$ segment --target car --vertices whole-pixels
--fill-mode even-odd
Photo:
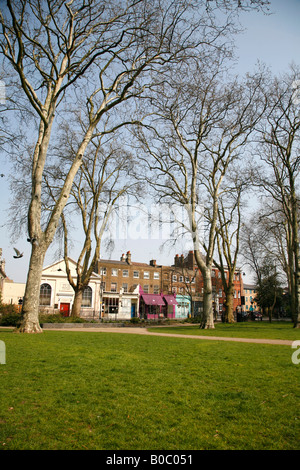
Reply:
[[[262,321],[262,314],[259,312],[252,311],[251,314],[251,320],[253,321],[257,320],[260,321],[258,320]]]

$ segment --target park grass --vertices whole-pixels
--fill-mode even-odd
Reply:
[[[224,342],[169,337],[130,335],[115,333],[63,332],[45,331],[39,335],[23,335],[1,330],[0,339],[6,344],[6,364],[0,365],[1,406],[0,411],[0,449],[17,450],[189,450],[286,450],[299,449],[299,366],[291,361],[293,350],[288,346]]]
[[[212,336],[225,337],[247,338],[287,340],[293,341],[296,340],[300,340],[300,329],[293,328],[293,324],[291,322],[283,321],[279,322],[257,321],[251,322],[242,322],[230,324],[226,323],[216,323],[214,329],[203,330],[199,328],[199,324],[190,324],[174,326],[156,327],[147,328],[150,332],[173,333],[187,335]]]

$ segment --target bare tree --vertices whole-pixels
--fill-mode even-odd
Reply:
[[[207,64],[201,56],[199,60],[182,67],[178,74],[169,79],[170,87],[163,86],[156,101],[152,97],[152,125],[144,123],[138,137],[146,156],[145,160],[153,174],[148,175],[148,182],[157,189],[160,200],[175,201],[186,208],[189,219],[189,229],[193,242],[195,258],[203,277],[204,287],[204,314],[202,328],[214,328],[213,315],[213,299],[211,273],[213,262],[218,215],[219,198],[228,186],[226,175],[228,171],[242,156],[244,147],[255,124],[259,119],[265,107],[260,94],[261,76],[248,77],[242,85],[236,79],[231,83],[225,83],[220,66],[220,56],[214,64],[211,58]],[[202,205],[208,226],[205,234],[201,235],[197,217],[197,211]]]
[[[264,164],[264,171],[256,174],[255,183],[263,188],[264,192],[281,208],[286,224],[286,232],[287,250],[292,271],[289,275],[293,293],[295,308],[293,315],[295,327],[300,327],[300,263],[298,221],[298,214],[299,202],[297,193],[300,165],[299,143],[300,139],[300,111],[299,102],[296,98],[293,84],[299,79],[300,73],[299,68],[293,66],[287,75],[277,78],[269,78],[269,84],[265,91],[268,102],[268,111],[259,130],[259,140],[258,151],[261,159]]]
[[[134,170],[134,163],[131,156],[114,137],[107,138],[106,133],[92,139],[86,155],[79,171],[75,177],[69,200],[61,217],[64,236],[64,258],[68,280],[74,291],[75,295],[71,315],[79,318],[81,308],[83,292],[88,285],[91,275],[100,256],[101,244],[105,230],[111,219],[112,213],[119,198],[129,192],[137,182],[132,177]],[[76,280],[73,279],[69,264],[69,220],[75,217],[80,218],[83,232],[82,245],[76,265],[77,276]],[[55,170],[48,181],[48,189],[54,199],[54,193],[57,180],[64,181],[64,174],[60,171],[59,179]]]
[[[242,193],[245,188],[244,183],[238,183],[228,190],[226,194],[226,201],[224,197],[220,199],[218,207],[218,223],[216,229],[217,250],[218,254],[218,261],[215,259],[214,263],[218,268],[221,274],[222,284],[226,299],[225,304],[225,322],[234,323],[233,300],[234,278],[236,270],[240,246],[241,212],[241,201]]]
[[[289,296],[288,296],[290,311],[295,312],[295,276],[293,266],[293,252],[291,242],[291,236],[289,223],[286,219],[281,202],[280,204],[269,197],[262,197],[261,205],[252,215],[248,223],[243,226],[241,238],[242,250],[242,256],[255,273],[257,286],[258,285],[262,291],[262,272],[265,265],[271,265],[276,268],[276,274],[280,277],[281,281],[287,284]]]
[[[173,60],[179,60],[184,53],[199,42],[197,31],[200,15],[196,10],[198,2],[149,1],[133,0],[128,2],[104,0],[101,4],[94,0],[47,1],[43,0],[7,0],[6,5],[1,5],[0,20],[2,31],[0,49],[6,67],[10,67],[17,77],[27,106],[35,113],[37,131],[34,129],[34,142],[31,160],[31,193],[28,211],[28,235],[32,248],[22,312],[24,320],[19,331],[28,332],[41,332],[38,317],[40,282],[44,257],[57,229],[62,212],[69,196],[74,178],[83,161],[83,156],[95,129],[107,113],[129,99],[140,95],[159,68]],[[55,138],[55,133],[70,116],[63,112],[72,102],[75,92],[81,85],[82,81],[87,81],[90,91],[86,98],[88,117],[83,135],[55,205],[44,227],[42,223],[42,185],[44,169],[47,162],[50,142]],[[191,14],[193,10],[198,14],[195,23]]]

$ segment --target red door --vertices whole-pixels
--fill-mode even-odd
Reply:
[[[60,314],[61,312],[62,316],[67,317],[69,316],[70,308],[70,304],[68,303],[60,303]]]

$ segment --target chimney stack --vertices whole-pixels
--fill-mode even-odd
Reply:
[[[131,262],[131,254],[129,250],[126,255],[126,260],[129,265],[133,264]]]
[[[125,257],[124,253],[123,253],[120,259],[120,261],[124,262],[125,261]]]
[[[189,250],[188,257],[188,266],[190,269],[194,269],[195,263],[194,251],[192,249],[190,252]]]
[[[149,262],[150,266],[151,266],[155,267],[156,265],[156,260],[150,260],[150,264]]]

